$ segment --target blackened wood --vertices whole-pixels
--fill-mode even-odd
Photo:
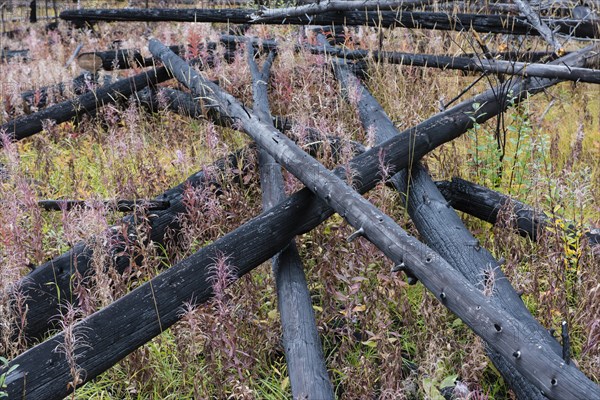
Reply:
[[[72,280],[76,270],[83,276],[91,276],[94,272],[91,263],[94,250],[81,241],[68,251],[50,261],[39,266],[17,284],[26,298],[26,306],[29,311],[26,315],[26,319],[17,321],[17,326],[24,326],[25,339],[30,342],[39,339],[56,326],[56,316],[60,313],[59,299],[75,299],[76,295],[72,291]],[[220,188],[214,177],[214,173],[223,173],[233,171],[229,179],[238,180],[252,167],[249,162],[252,149],[246,148],[232,154],[216,162],[207,171],[199,171],[177,186],[166,191],[153,200],[159,202],[169,202],[170,207],[163,211],[155,211],[149,221],[150,231],[148,239],[157,244],[164,244],[165,234],[168,230],[179,231],[178,215],[186,211],[182,199],[183,189],[188,185],[198,188]],[[122,225],[127,226],[131,241],[135,239],[137,219],[126,216],[121,222],[111,228],[115,233],[115,244],[110,253],[115,255],[115,270],[120,273],[128,267],[132,261],[128,252],[123,252],[123,247],[117,243],[124,243]],[[203,117],[204,112],[198,102],[193,100],[189,93],[163,88],[167,102],[167,106],[174,111],[181,112],[188,116]],[[148,98],[149,102],[156,105],[156,97],[149,88],[137,92],[136,97],[142,100]],[[231,121],[227,117],[217,118],[213,113],[213,122],[230,127]],[[339,141],[333,138],[330,144],[332,154],[340,146]],[[290,128],[290,122],[277,118],[283,128]],[[318,153],[320,145],[316,144],[307,149]],[[364,148],[355,145],[356,151],[363,152]],[[12,330],[19,333],[16,325]],[[138,255],[134,254],[132,259],[137,259]]]
[[[180,82],[190,88],[194,95],[211,98],[215,107],[234,118],[244,132],[251,137],[277,161],[355,228],[363,231],[362,235],[374,244],[397,265],[404,264],[442,304],[450,310],[549,398],[587,398],[600,396],[600,387],[575,368],[565,366],[561,357],[542,345],[536,331],[501,308],[490,303],[488,298],[440,256],[428,247],[409,235],[390,218],[357,193],[354,188],[330,171],[271,126],[261,122],[255,114],[247,109],[233,97],[211,82],[203,78],[184,61],[155,39],[150,39],[149,49],[155,57],[160,58]],[[372,149],[378,152],[381,160],[386,143],[394,140],[398,136]],[[390,163],[391,168],[398,168],[396,164]],[[517,350],[519,357],[512,356]],[[369,150],[365,155],[373,153]]]
[[[86,335],[88,344],[75,353],[81,356],[79,366],[86,371],[85,380],[90,380],[110,367],[138,347],[166,329],[179,319],[181,306],[189,300],[192,304],[204,301],[211,295],[210,275],[206,270],[219,254],[227,254],[241,276],[282,250],[293,237],[308,232],[333,214],[333,210],[305,188],[270,210],[210,245],[189,259],[172,268],[138,289],[78,324],[75,331]],[[364,193],[374,187],[381,178],[379,168],[381,160],[399,170],[406,168],[412,159],[419,159],[434,148],[461,135],[473,126],[474,120],[480,123],[503,111],[508,106],[494,93],[512,93],[518,103],[527,94],[537,93],[557,82],[546,80],[528,80],[509,87],[495,88],[434,116],[388,141],[383,145],[353,159],[349,165],[354,174],[354,186],[359,193]],[[56,346],[65,341],[63,335],[59,334],[11,361],[9,366],[19,364],[19,369],[7,377],[9,396],[19,398],[25,392],[29,399],[61,399],[72,389],[67,384],[72,380],[63,355],[55,351]],[[36,323],[38,332],[45,332],[51,319],[58,313],[57,289],[70,291],[73,268],[77,268],[84,277],[90,269],[92,250],[81,243],[68,252],[30,274],[31,279],[23,280],[26,295],[32,296],[28,316]],[[574,66],[582,65],[584,54],[596,48],[588,48],[560,60]],[[474,103],[484,104],[484,113],[471,118]],[[152,232],[159,227],[162,214],[158,211],[159,217],[154,221]],[[336,174],[344,178],[344,169],[337,169]],[[129,265],[125,256],[116,261],[125,261],[125,265]],[[32,307],[42,311],[33,313]],[[31,329],[28,321],[25,329]],[[26,379],[33,376],[37,379]]]
[[[396,27],[461,31],[472,29],[479,32],[488,32],[508,34],[521,34],[538,35],[538,32],[531,27],[524,18],[509,16],[469,14],[460,14],[450,15],[443,13],[382,11],[378,12],[335,12],[316,15],[277,19],[273,19],[259,24],[328,25],[364,25],[391,28]],[[248,9],[90,9],[86,10],[67,10],[60,13],[61,18],[70,21],[167,21],[190,22],[216,22],[238,24],[251,24],[254,10]],[[599,33],[596,25],[587,21],[556,19],[544,19],[544,22],[559,32],[577,37],[598,37]]]
[[[342,58],[352,60],[369,58],[394,64],[424,67],[444,69],[452,69],[466,71],[476,71],[497,74],[504,74],[531,77],[541,77],[593,83],[600,83],[600,70],[591,68],[598,68],[598,58],[593,58],[595,65],[589,65],[589,68],[579,68],[556,65],[516,62],[509,61],[432,55],[381,51],[355,50],[348,50],[331,47],[325,48],[321,46],[308,46],[309,51],[314,54],[330,54]]]
[[[80,242],[67,252],[39,266],[19,282],[17,286],[26,297],[26,306],[29,311],[23,320],[18,320],[18,325],[24,326],[25,339],[29,341],[42,338],[49,330],[56,327],[56,317],[60,312],[59,299],[76,299],[72,286],[72,280],[76,270],[83,276],[91,276],[92,270],[93,249],[84,242]],[[243,149],[215,162],[207,171],[202,170],[190,176],[185,181],[156,197],[153,201],[169,203],[169,207],[165,210],[154,211],[148,222],[150,227],[148,240],[163,245],[166,232],[170,229],[177,231],[179,227],[177,216],[185,212],[186,208],[182,201],[182,195],[186,186],[219,190],[219,185],[214,179],[214,174],[229,171],[238,171],[230,176],[232,180],[247,172],[250,149]],[[128,226],[127,232],[134,235],[131,240],[136,239],[136,218],[129,216],[110,228],[115,234],[115,246],[110,249],[115,258],[114,267],[121,274],[133,261],[129,254],[123,253],[123,248],[122,225]],[[18,332],[17,327],[12,327],[13,332]],[[134,259],[139,255],[133,254]]]
[[[523,52],[517,51],[507,51],[505,52],[491,52],[490,55],[493,59],[498,59],[508,61],[533,62],[537,62],[548,57],[553,54],[553,52],[541,51],[527,51]],[[476,57],[483,58],[480,54],[476,53],[465,53],[463,54],[459,54],[458,57],[462,57],[471,58]],[[567,52],[565,55],[569,54]]]
[[[329,379],[314,315],[311,297],[304,272],[304,267],[296,246],[295,240],[292,240],[286,248],[273,257],[272,262],[273,274],[275,278],[278,306],[280,314],[283,337],[283,345],[293,398],[300,399],[335,399],[333,387]],[[268,210],[286,199],[281,167],[268,152],[261,148],[259,152],[259,163],[263,210]],[[254,110],[262,122],[273,126],[268,100],[268,86],[270,69],[275,53],[270,53],[261,70],[257,66],[253,47],[249,46],[247,53],[253,80],[252,84],[253,90]]]
[[[0,61],[3,62],[8,62],[9,60],[16,59],[28,60],[29,58],[29,51],[28,49],[25,49],[21,50],[1,50],[0,53]]]
[[[527,21],[539,32],[541,37],[552,47],[556,55],[559,56],[564,52],[562,45],[558,41],[553,32],[542,20],[539,14],[535,12],[527,0],[513,0],[519,9],[521,14],[526,17]]]
[[[170,205],[170,201],[146,200],[123,200],[109,201],[105,200],[100,202],[101,206],[121,212],[129,212],[133,211],[138,207],[150,211],[167,209]],[[83,200],[40,200],[37,205],[47,211],[66,211],[71,210],[76,207],[85,207],[94,206],[95,203],[90,203]]]
[[[550,217],[526,204],[493,190],[459,178],[454,178],[450,181],[437,182],[438,187],[443,195],[452,207],[487,222],[494,224],[498,221],[500,210],[508,210],[515,217],[508,219],[520,235],[530,238],[535,241],[539,238],[541,233],[549,227],[555,226]],[[591,229],[584,234],[588,242],[592,245],[600,245],[600,231]],[[571,225],[567,225],[567,234],[575,234],[575,228]]]
[[[37,11],[36,0],[32,0],[30,3],[30,13],[29,22],[32,23],[36,23],[37,21]]]
[[[95,91],[86,93],[72,100],[65,101],[35,113],[9,121],[1,126],[0,130],[6,131],[13,140],[20,140],[41,131],[45,120],[52,120],[59,124],[87,113],[92,113],[99,107],[127,98],[133,93],[147,86],[171,79],[164,67],[143,72],[133,77],[122,79],[112,84],[103,86]]]
[[[367,131],[374,130],[376,143],[390,138],[399,133],[394,124],[387,116],[379,103],[351,72],[343,62],[334,63],[335,75],[341,85],[343,95],[347,99],[347,92],[357,93],[358,101],[356,105],[363,128]],[[519,399],[544,399],[539,390],[534,386],[502,355],[494,351],[486,343],[486,352],[508,385],[515,393]],[[456,264],[457,257],[446,257],[445,251],[440,251],[437,242],[431,243],[428,239],[428,232],[422,233],[426,228],[439,229],[435,222],[424,227],[419,223],[423,220],[414,218],[414,209],[408,208],[419,232],[423,234],[427,244],[435,250],[466,277],[470,282],[475,284],[484,274],[471,274],[472,270],[477,270],[491,261],[496,265],[496,260],[490,257],[468,260],[474,263],[467,268],[461,264]],[[469,243],[473,243],[473,238],[460,222],[458,217],[452,210],[443,210],[444,212],[448,211],[448,222],[453,222],[458,231],[457,236],[468,239]],[[406,193],[406,169],[390,177],[389,181],[400,193]],[[416,187],[415,191],[421,196],[424,188],[420,181],[410,181],[410,195],[415,194],[411,191]],[[429,198],[416,197],[419,201],[418,207],[423,207],[430,211],[431,203]],[[453,230],[446,239],[453,244],[457,242]],[[547,331],[540,326],[542,337],[548,337]],[[442,231],[442,238],[447,233],[447,231]],[[519,298],[521,307],[525,308]],[[464,249],[460,247],[459,253]],[[472,251],[472,247],[466,251]],[[514,292],[511,286],[509,289]]]
[[[80,68],[89,71],[96,71],[102,69],[109,71],[109,70],[120,69],[128,69],[134,67],[142,67],[147,66],[151,59],[147,61],[138,50],[121,49],[123,50],[113,50],[97,52],[87,52],[80,54],[77,58],[77,62]]]
[[[139,49],[122,49],[120,50],[113,50],[90,52],[80,54],[77,61],[80,68],[90,71],[104,70],[127,69],[131,68],[153,66],[155,62],[152,57],[144,57]],[[237,46],[241,43],[251,43],[254,47],[259,48],[264,51],[276,50],[276,43],[272,40],[263,40],[255,39],[249,40],[241,35],[220,35],[219,42],[226,47],[225,59],[232,59],[237,51]],[[199,50],[206,49],[211,57],[218,46],[216,42],[208,42],[206,45],[202,44]],[[182,45],[177,46],[168,46],[172,51],[179,55],[184,55],[186,47]]]
[[[460,218],[448,204],[422,166],[417,163],[408,174],[406,170],[391,181],[398,190],[404,193],[408,193],[406,205],[411,218],[424,241],[459,271],[494,303],[518,320],[528,326],[535,335],[537,343],[557,355],[562,357],[560,345],[530,313],[502,271],[500,263],[484,248],[478,242],[463,224]],[[508,358],[492,349],[486,341],[486,352],[509,386],[519,398],[534,399],[544,399],[545,396],[516,370]]]
[[[39,109],[45,107],[56,98],[66,96],[69,91],[77,95],[80,95],[90,91],[96,82],[96,76],[87,72],[84,72],[73,79],[73,81],[68,83],[62,82],[51,86],[47,86],[37,89],[25,91],[21,95],[25,112],[29,114],[33,108]]]

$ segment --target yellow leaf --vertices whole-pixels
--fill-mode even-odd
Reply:
[[[352,311],[355,312],[362,312],[366,310],[366,305],[358,305],[354,307]]]
[[[268,315],[267,313],[269,319],[274,320],[278,318],[278,313],[277,309],[274,309],[270,311],[269,310]]]
[[[376,342],[372,340],[368,340],[370,341],[365,341],[361,342],[362,344],[372,348],[375,348],[377,346],[377,342]]]

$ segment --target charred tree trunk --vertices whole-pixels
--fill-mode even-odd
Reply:
[[[105,86],[95,91],[86,93],[72,100],[65,101],[33,114],[15,119],[0,126],[0,130],[4,130],[11,136],[13,140],[20,140],[39,132],[43,129],[43,121],[50,119],[59,124],[87,113],[93,113],[99,107],[105,104],[113,103],[121,99],[125,99],[135,92],[144,88],[144,87],[168,80],[170,77],[165,68],[160,68],[144,72],[130,78],[120,80],[112,84]]]
[[[0,61],[3,62],[7,62],[13,59],[17,59],[28,60],[29,58],[29,51],[28,49],[25,49],[21,50],[1,50],[0,53]]]
[[[507,34],[519,34],[540,35],[524,18],[509,16],[470,14],[456,14],[420,12],[402,12],[388,11],[374,12],[355,11],[351,12],[334,12],[308,16],[272,19],[266,22],[262,21],[257,24],[332,25],[364,25],[389,28],[396,27],[461,31],[472,29],[479,32],[487,32]],[[236,24],[253,24],[252,14],[256,10],[234,9],[114,9],[97,10],[67,10],[60,13],[61,18],[70,21],[167,21],[190,22],[216,22]],[[542,19],[546,24],[561,33],[579,37],[598,37],[599,33],[596,24],[580,20]]]
[[[329,379],[313,311],[312,302],[301,260],[294,239],[287,247],[272,258],[272,266],[275,279],[283,336],[283,343],[293,397],[300,399],[334,399],[333,387]],[[268,210],[285,200],[284,183],[280,165],[261,147],[259,154],[260,179],[263,192],[263,210]],[[267,86],[269,81],[269,72],[275,53],[271,52],[262,69],[259,69],[254,58],[254,49],[249,45],[248,58],[253,81],[254,110],[263,123],[273,126],[269,107]]]
[[[29,22],[32,23],[36,23],[37,21],[37,9],[36,0],[34,0],[30,2],[30,13]]]
[[[548,227],[553,227],[554,223],[551,218],[527,205],[495,191],[459,178],[453,178],[452,181],[437,182],[437,186],[443,195],[453,208],[471,215],[484,221],[494,224],[498,221],[498,217],[501,210],[507,210],[515,216],[509,220],[514,224],[514,227],[521,236],[528,237],[535,241],[539,238],[541,232]],[[591,245],[600,245],[600,230],[587,230],[584,235]],[[567,227],[567,234],[576,234],[572,225]]]
[[[600,70],[590,68],[598,68],[598,58],[592,59],[587,68],[572,68],[560,65],[536,64],[509,61],[432,55],[377,51],[357,50],[348,50],[332,47],[324,48],[320,46],[309,46],[309,51],[314,54],[330,54],[345,59],[353,60],[369,58],[394,64],[444,69],[452,69],[466,71],[474,71],[498,74],[516,75],[526,77],[538,77],[595,83],[600,83]]]
[[[600,396],[600,388],[575,368],[567,369],[560,357],[542,345],[537,331],[500,308],[491,305],[484,294],[478,290],[461,274],[429,248],[407,234],[390,218],[354,191],[352,187],[324,167],[271,126],[263,123],[234,98],[212,83],[204,79],[181,59],[156,40],[151,40],[149,47],[154,56],[160,58],[181,83],[189,87],[196,96],[212,98],[214,105],[236,120],[243,130],[276,160],[357,229],[357,233],[367,238],[398,265],[402,265],[413,274],[448,308],[460,318],[477,334],[542,392],[550,398],[580,398]],[[534,344],[518,336],[526,332],[527,336],[536,338]],[[558,380],[566,384],[559,387]],[[381,145],[373,149],[381,151]]]
[[[119,69],[124,69],[153,66],[156,61],[151,57],[143,57],[139,49],[122,49],[120,50],[113,50],[82,53],[77,59],[78,65],[83,69],[90,71],[95,71],[102,69],[107,71]],[[219,42],[225,46],[226,50],[224,57],[227,61],[233,59],[239,43],[245,42],[247,39],[242,36],[230,35],[221,35]],[[275,50],[276,46],[275,42],[271,40],[254,40],[249,41],[254,47],[266,51]],[[217,42],[209,42],[204,46],[193,51],[200,51],[207,50],[209,57],[206,62],[210,63],[214,52],[217,48]],[[185,45],[168,46],[173,52],[179,55],[184,55],[187,51]]]
[[[231,263],[238,268],[238,274],[242,275],[282,250],[293,237],[311,230],[334,212],[307,189],[303,189],[275,207],[210,245],[189,259],[173,267],[152,281],[78,324],[74,332],[85,334],[89,345],[78,350],[76,355],[81,356],[79,366],[87,372],[83,380],[90,380],[113,365],[126,355],[177,321],[181,304],[186,301],[203,302],[212,294],[207,270],[218,253],[232,255]],[[382,160],[400,170],[408,166],[408,160],[418,159],[434,148],[464,133],[474,123],[469,114],[474,103],[484,104],[484,113],[474,119],[481,123],[506,108],[506,104],[497,100],[493,91],[489,91],[433,117],[393,138],[381,146],[353,159],[349,167],[356,173],[355,187],[361,194],[374,187],[379,178],[380,150],[387,156]],[[64,342],[64,334],[59,334],[11,361],[0,373],[17,364],[19,368],[7,376],[9,397],[20,397],[25,393],[28,399],[60,399],[73,389],[67,385],[72,378],[64,355],[54,351],[57,345]],[[70,287],[72,268],[77,267],[85,277],[93,251],[82,244],[57,259],[59,264],[48,263],[47,268],[40,268],[38,277],[30,280],[28,293],[38,297],[38,301],[32,301],[28,316],[38,314],[32,309],[41,310],[41,323],[47,328],[48,319],[56,315],[58,307],[55,291],[46,282],[51,282],[68,293]],[[506,88],[495,88],[495,91],[511,90],[518,102],[527,93],[537,93],[557,81],[531,80]],[[586,50],[560,60],[574,66],[582,65]],[[82,260],[75,265],[70,262],[74,259]],[[26,379],[33,376],[37,379]]]
[[[120,212],[130,212],[139,207],[149,211],[164,210],[170,207],[170,201],[146,200],[116,200],[114,201],[102,201],[100,204],[104,207],[113,209]],[[77,207],[84,207],[94,205],[82,200],[41,200],[37,202],[40,207],[47,211],[67,211]]]
[[[85,72],[73,79],[73,81],[69,83],[59,83],[52,86],[48,86],[33,90],[29,90],[21,93],[21,97],[25,111],[28,115],[33,109],[40,109],[46,107],[48,103],[59,97],[64,97],[70,90],[77,95],[81,95],[92,90],[92,86],[96,83],[96,77],[92,74]]]
[[[398,132],[394,124],[387,116],[377,101],[359,81],[343,62],[334,63],[335,74],[342,87],[343,92],[359,90],[357,108],[364,130],[375,129],[375,139],[377,143],[395,136]],[[511,389],[515,392],[519,399],[541,399],[545,398],[538,389],[534,386],[501,354],[493,351],[486,345],[486,352]],[[472,272],[487,264],[491,256],[478,259],[470,259],[471,264],[462,265],[456,263],[457,257],[446,257],[447,253],[438,247],[438,242],[427,241],[429,237],[422,232],[427,228],[435,230],[440,227],[434,222],[430,225],[419,223],[423,220],[415,219],[414,213],[410,213],[411,217],[420,233],[425,237],[427,243],[468,279],[474,285],[483,274]],[[457,215],[452,211],[448,209],[447,221],[453,221],[457,230],[456,235],[461,235],[473,243],[473,238],[462,224],[456,223]],[[401,193],[406,193],[406,169],[391,177],[390,182]],[[430,211],[431,204],[428,197],[416,197],[412,200],[420,199],[413,205],[415,208],[424,207]],[[413,195],[413,188],[419,195],[423,195],[419,182],[411,182],[409,194]],[[442,237],[455,244],[455,231],[450,232],[442,231]],[[540,326],[543,335],[547,336],[547,332]],[[464,254],[462,246],[458,254]],[[497,264],[495,259],[491,258],[493,265]],[[505,311],[511,312],[511,310],[504,307]],[[509,290],[514,291],[509,283]],[[529,320],[533,319],[529,313]],[[409,212],[414,210],[409,208]],[[522,307],[524,307],[519,298]],[[554,344],[558,345],[555,340]]]
[[[391,181],[398,190],[408,194],[406,205],[412,220],[423,239],[493,302],[522,323],[526,324],[535,334],[536,341],[557,356],[562,356],[562,349],[558,342],[532,316],[500,268],[501,264],[485,249],[480,247],[479,243],[465,227],[459,217],[447,203],[423,167],[418,164],[408,172],[404,171]],[[545,399],[544,394],[522,375],[507,356],[496,351],[486,342],[486,352],[509,386],[515,393],[519,399]]]

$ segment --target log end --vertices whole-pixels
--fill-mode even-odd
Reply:
[[[95,72],[101,69],[103,65],[102,58],[97,55],[93,53],[84,53],[77,58],[77,62],[80,68],[88,71]]]

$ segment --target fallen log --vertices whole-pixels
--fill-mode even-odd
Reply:
[[[599,61],[595,56],[587,66],[589,68],[579,68],[557,65],[518,62],[477,58],[470,58],[394,52],[359,50],[348,50],[334,47],[308,46],[308,50],[314,54],[327,54],[349,60],[359,60],[370,58],[376,61],[381,61],[394,64],[444,69],[453,69],[465,71],[513,75],[527,77],[540,77],[594,83],[600,83],[600,70],[591,68],[600,66]]]
[[[361,123],[366,132],[374,128],[375,142],[381,142],[395,136],[398,132],[393,122],[389,119],[381,106],[344,63],[340,62],[334,62],[334,70],[336,78],[340,82],[344,96],[348,100],[347,92],[357,93],[358,101],[356,105]],[[519,399],[541,399],[545,398],[536,387],[531,384],[506,358],[499,353],[495,352],[486,343],[486,353],[505,380],[507,384],[515,393]],[[468,279],[472,284],[477,285],[478,281],[483,275],[479,269],[490,261],[489,257],[477,259],[470,259],[471,264],[464,265],[459,261],[465,261],[456,256],[448,258],[444,248],[440,249],[437,241],[429,241],[427,229],[440,229],[435,221],[423,224],[421,219],[414,212],[410,214],[420,234],[424,236],[427,244],[435,250]],[[407,193],[406,184],[407,170],[403,170],[389,178],[389,182],[401,193]],[[458,230],[457,235],[464,239],[466,237],[472,242],[473,238],[460,222],[452,227]],[[534,322],[531,327],[538,327],[539,337],[548,339],[547,331],[536,322],[527,311],[529,317],[524,321]],[[413,206],[419,210],[421,206],[431,212],[429,198],[421,197],[410,198],[420,200]],[[419,181],[410,181],[410,196],[414,195],[413,189],[421,195],[423,186]],[[442,237],[446,237],[450,247],[456,243],[455,231],[450,232],[444,231]],[[453,212],[449,211],[448,219],[442,222],[452,221],[456,222],[457,215]],[[518,318],[523,313],[512,313],[511,308],[503,307],[503,309]],[[496,293],[500,296],[506,296],[510,298],[510,294]],[[460,244],[459,255],[463,249],[464,242]],[[525,308],[519,297],[520,307]],[[489,265],[495,265],[497,261],[492,258],[493,263]],[[509,290],[514,292],[509,283]],[[552,340],[553,345],[557,345],[556,341]],[[414,210],[409,207],[409,212]],[[454,247],[452,251],[458,251]],[[326,43],[321,39],[321,43]]]
[[[2,50],[0,53],[0,62],[8,62],[14,59],[16,59],[26,61],[29,59],[29,51],[28,49],[24,49],[22,50]]]
[[[57,321],[55,317],[60,313],[59,299],[75,299],[72,282],[76,270],[83,276],[89,276],[94,272],[91,263],[94,251],[82,241],[65,253],[37,267],[28,275],[15,285],[26,298],[25,304],[29,312],[12,327],[12,337],[23,335],[26,341],[31,342],[41,338],[50,330],[55,328]],[[209,168],[210,172],[200,171],[190,176],[187,180],[156,197],[153,201],[169,203],[169,207],[165,211],[156,210],[148,222],[150,227],[148,240],[158,244],[163,244],[167,230],[179,231],[177,216],[186,211],[182,199],[183,190],[188,185],[198,188],[219,187],[212,177],[215,172],[235,171],[230,179],[236,180],[241,179],[250,166],[249,164],[251,148],[245,148],[217,161]],[[166,88],[161,88],[162,96],[166,98],[169,109],[197,118],[205,118],[205,112],[198,102],[193,100],[191,94]],[[110,228],[115,232],[115,243],[124,243],[125,239],[121,235],[123,225],[127,226],[131,241],[135,238],[137,219],[127,216],[118,224]],[[132,258],[124,253],[121,245],[115,245],[112,254],[122,254],[115,259],[114,265],[117,272],[121,273],[131,264]],[[311,152],[319,152],[320,142],[329,141],[330,151],[335,155],[341,145],[336,138],[324,138],[315,134],[313,144],[306,149]],[[158,110],[156,96],[153,91],[147,87],[136,93],[136,98],[150,103],[153,110]],[[219,117],[213,112],[213,121],[224,126],[230,126],[231,120],[225,116]],[[275,118],[275,124],[281,129],[291,129],[290,121],[281,118]],[[365,151],[357,144],[352,144],[356,152]],[[0,328],[0,338],[4,334]],[[134,259],[139,256],[133,254]]]
[[[130,212],[135,210],[139,207],[149,211],[164,210],[170,207],[170,201],[146,200],[117,200],[115,201],[105,200],[98,203],[94,202],[91,203],[83,200],[40,200],[37,205],[47,211],[68,211],[78,207],[82,208],[99,204],[104,207],[121,212]]]
[[[153,85],[171,79],[164,67],[143,72],[133,77],[120,80],[112,84],[103,86],[95,91],[86,93],[74,99],[65,101],[52,106],[38,112],[9,121],[0,126],[0,131],[4,131],[10,135],[13,140],[20,140],[39,132],[43,130],[43,121],[52,120],[59,124],[87,113],[93,113],[99,107],[105,104],[113,103],[121,99],[125,99],[137,91],[149,85]]]
[[[554,34],[554,33],[534,10],[528,2],[524,0],[513,0],[522,15],[526,17],[527,21],[539,32],[541,37],[552,47],[556,56],[561,56],[564,52],[563,46],[558,41]]]
[[[126,296],[76,325],[74,332],[85,334],[90,345],[77,350],[76,355],[80,355],[79,367],[86,372],[85,379],[89,381],[132,351],[179,320],[181,304],[187,301],[197,305],[211,296],[211,276],[207,270],[219,253],[230,255],[230,264],[236,266],[239,277],[282,250],[293,237],[309,231],[333,214],[332,210],[307,189],[303,189],[267,212],[245,224],[157,277],[149,284],[143,285]],[[350,167],[354,174],[354,186],[359,193],[364,193],[374,187],[380,178],[380,154],[385,154],[385,162],[400,170],[408,166],[409,160],[418,159],[436,147],[461,135],[477,122],[481,123],[506,109],[508,105],[501,97],[511,93],[517,103],[528,94],[538,93],[557,81],[531,79],[514,85],[495,88],[434,116],[351,161]],[[74,389],[67,385],[71,378],[65,355],[55,351],[56,347],[65,341],[63,332],[12,360],[0,373],[18,364],[19,368],[7,378],[9,396],[31,395],[28,399],[60,399]],[[31,301],[28,316],[38,316],[37,310],[51,310],[40,314],[39,321],[45,330],[58,309],[57,296],[54,287],[69,290],[73,268],[77,268],[84,277],[92,255],[92,250],[81,244],[59,258],[62,268],[49,263],[42,269],[36,279],[22,281],[28,287],[24,294],[38,297],[39,301]],[[586,53],[598,47],[589,47],[563,58],[559,61],[574,66],[582,65]],[[474,103],[482,104],[482,113],[474,116],[472,112]],[[339,176],[344,177],[344,170],[338,170]],[[25,379],[34,375],[37,379]]]
[[[504,52],[490,52],[490,56],[494,59],[509,61],[532,62],[537,62],[544,59],[553,54],[553,52],[541,51],[527,51],[523,52],[517,51],[508,51]],[[476,57],[483,58],[480,53],[465,53],[457,55],[457,57],[473,58]],[[566,52],[565,55],[566,55],[570,52]]]
[[[473,125],[473,104],[483,105],[477,121],[482,122],[504,111],[508,106],[506,99],[509,93],[515,97],[515,102],[519,102],[526,94],[535,94],[558,81],[532,79],[509,87],[505,86],[492,89],[428,119],[417,126],[403,132],[404,141],[401,145],[414,150],[419,158],[436,147],[461,135]],[[26,339],[40,338],[51,326],[50,321],[59,311],[57,293],[62,293],[64,298],[71,298],[71,284],[74,267],[84,276],[89,273],[93,250],[81,242],[68,252],[37,268],[24,280],[19,283],[28,300],[26,304],[30,311],[26,317],[26,321],[20,321],[18,325],[23,326]],[[176,213],[183,212],[184,208],[175,201],[181,188],[179,187],[170,192],[158,197],[157,200],[171,200],[172,207],[163,213],[158,213],[160,217],[151,220],[151,239],[158,243],[162,243],[165,228],[171,224]],[[577,66],[584,65],[588,52],[598,51],[598,46],[587,48],[562,58],[561,62],[567,65]],[[116,270],[129,264],[129,259],[125,255],[116,260]],[[370,166],[368,172],[375,176],[379,175],[378,165]],[[213,112],[212,117],[216,117],[216,121],[224,121],[227,117]],[[411,136],[415,137],[413,147],[412,142]],[[47,286],[46,282],[54,282]],[[15,332],[20,331],[15,327]]]
[[[523,302],[502,271],[500,263],[484,248],[480,247],[479,242],[465,227],[455,211],[448,205],[423,167],[418,163],[410,171],[406,171],[391,182],[400,191],[407,194],[406,206],[411,218],[424,241],[466,277],[474,285],[489,298],[491,302],[501,308],[535,332],[537,343],[560,358],[562,354],[561,346],[539,322],[532,316]],[[516,369],[506,355],[496,351],[486,342],[485,349],[488,356],[518,398],[535,399],[545,399],[543,393],[538,389]]]
[[[272,260],[272,268],[276,284],[277,298],[282,328],[284,350],[293,398],[321,399],[326,400],[335,398],[332,385],[329,379],[314,315],[311,297],[304,272],[304,267],[296,246],[295,240],[292,240],[284,250],[276,254]],[[260,180],[263,193],[262,204],[265,212],[286,199],[281,167],[262,147],[259,151],[259,162]],[[273,127],[273,119],[269,108],[267,87],[269,80],[269,73],[275,53],[270,53],[261,70],[257,66],[253,47],[249,46],[247,50],[252,79],[254,110],[261,121]]]
[[[395,27],[460,31],[472,29],[478,32],[529,35],[540,35],[524,18],[511,16],[468,14],[457,14],[451,15],[444,13],[418,12],[371,11],[335,12],[309,16],[305,15],[287,18],[271,19],[265,22],[253,22],[252,13],[256,10],[248,9],[88,9],[84,10],[67,10],[60,13],[60,18],[70,21],[142,21],[153,22],[164,21],[187,22],[207,22],[241,24],[344,25],[363,25],[390,28]],[[576,37],[595,38],[600,36],[597,25],[588,21],[557,19],[543,19],[543,21],[558,32]]]
[[[288,18],[298,16],[322,14],[328,12],[340,12],[360,10],[361,11],[370,11],[397,10],[401,8],[407,9],[433,3],[435,1],[429,0],[345,0],[341,1],[337,0],[326,0],[322,1],[309,2],[306,4],[280,8],[262,8],[256,11],[252,16],[254,22],[261,22],[276,19]]]
[[[440,191],[453,208],[495,225],[502,209],[507,209],[515,216],[510,220],[517,231],[521,236],[528,237],[537,242],[542,233],[550,227],[555,227],[553,220],[544,213],[536,210],[526,204],[490,189],[459,178],[454,178],[450,181],[435,182]],[[600,229],[589,229],[583,234],[590,245],[600,245]],[[575,227],[571,224],[567,224],[567,234],[573,235],[577,234]]]
[[[561,357],[545,348],[536,331],[501,308],[491,305],[482,291],[477,290],[464,276],[428,247],[407,234],[394,221],[357,193],[352,187],[311,157],[270,125],[263,123],[232,96],[202,77],[184,61],[155,39],[150,39],[149,48],[153,55],[162,61],[182,84],[190,88],[195,96],[212,98],[214,105],[236,120],[237,124],[278,162],[357,229],[356,235],[365,237],[379,248],[384,254],[398,265],[402,265],[419,279],[440,301],[549,398],[586,398],[600,396],[600,388],[575,368],[566,368]],[[381,145],[372,149],[383,151]],[[527,340],[520,338],[525,333]],[[385,158],[382,163],[387,166]],[[380,158],[386,157],[379,153]]]
[[[42,87],[43,88],[29,90],[21,93],[21,98],[23,102],[23,106],[27,114],[31,113],[32,109],[34,108],[38,109],[46,107],[48,103],[53,101],[59,97],[64,97],[70,90],[77,95],[81,95],[90,91],[93,85],[96,81],[96,77],[88,72],[84,72],[73,79],[73,81],[66,83],[62,82],[55,85]]]
[[[90,71],[95,71],[102,69],[107,71],[119,69],[124,69],[154,66],[156,61],[151,57],[144,57],[139,49],[122,49],[118,50],[112,50],[81,53],[77,59],[78,66],[83,69]],[[243,36],[224,34],[219,37],[219,42],[226,47],[225,59],[229,60],[233,58],[237,49],[237,45],[241,43],[251,43],[253,47],[259,48],[264,51],[270,51],[276,49],[276,43],[271,40],[260,40],[256,39],[248,40]],[[189,50],[200,51],[206,50],[209,56],[208,63],[210,64],[214,51],[217,49],[217,42],[209,42],[205,45],[203,44],[197,49],[191,49]],[[186,51],[187,47],[183,45],[168,46],[174,52],[179,55],[184,55]]]

